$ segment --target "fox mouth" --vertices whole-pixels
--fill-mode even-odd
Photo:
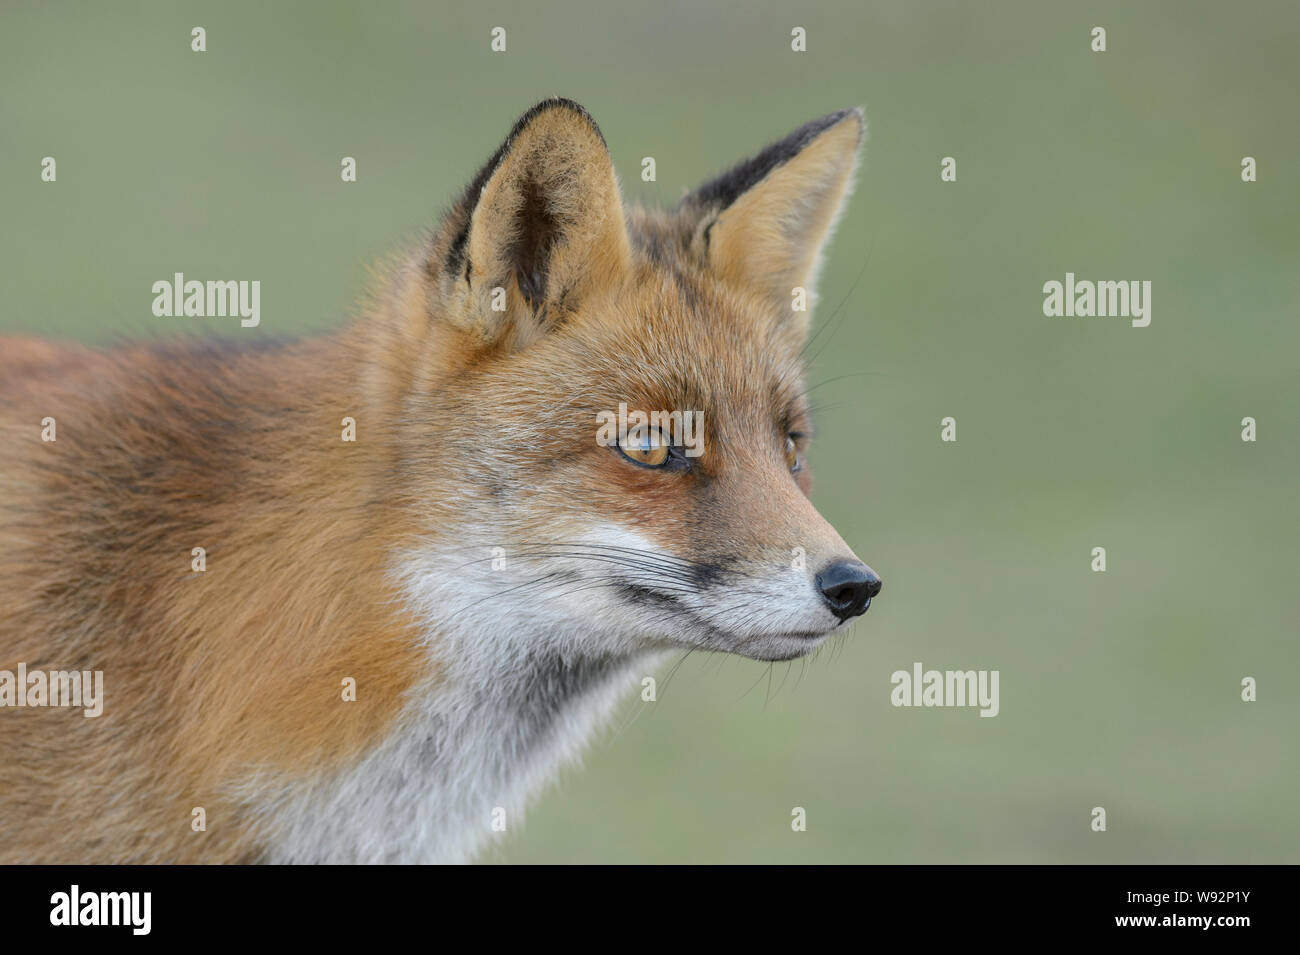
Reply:
[[[821,645],[825,638],[840,630],[840,625],[823,630],[778,631],[742,637],[722,629],[702,617],[678,598],[642,585],[623,580],[615,580],[615,586],[620,595],[637,605],[657,607],[680,619],[684,619],[705,638],[698,643],[700,649],[732,653],[768,662],[782,662],[796,659],[809,653]]]

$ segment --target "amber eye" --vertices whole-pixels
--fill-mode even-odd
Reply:
[[[796,442],[792,436],[787,436],[785,442],[784,454],[786,462],[791,472],[797,472],[802,469],[802,462],[799,455]]]
[[[659,430],[646,427],[640,427],[629,430],[625,438],[619,442],[619,449],[626,458],[639,465],[653,468],[662,467],[669,459],[670,445]]]

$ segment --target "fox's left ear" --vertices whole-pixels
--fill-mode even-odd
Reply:
[[[691,250],[719,276],[742,287],[758,287],[789,303],[795,286],[812,292],[823,250],[850,192],[866,125],[861,107],[833,113],[811,122],[685,196],[681,209],[695,220]]]
[[[504,143],[478,174],[446,221],[433,255],[438,267],[431,270],[443,284],[443,301],[452,303],[451,319],[483,342],[522,344],[562,319],[595,286],[621,281],[632,256],[616,175],[602,135],[589,114],[573,101],[557,98],[539,103],[520,118]]]

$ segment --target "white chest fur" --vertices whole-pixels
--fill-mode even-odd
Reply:
[[[613,606],[603,588],[565,583],[555,593],[536,586],[534,572],[525,566],[516,577],[493,570],[492,563],[430,550],[409,554],[394,567],[414,613],[425,621],[430,677],[414,689],[388,738],[347,769],[307,782],[261,788],[256,800],[269,837],[268,862],[409,863],[466,862],[487,842],[519,827],[528,801],[564,764],[574,760],[619,700],[631,697],[663,656],[613,622]],[[465,552],[491,554],[488,542]]]
[[[630,696],[650,662],[643,658],[563,658],[550,650],[542,650],[486,672],[453,665],[415,693],[388,739],[348,769],[280,793],[262,806],[271,840],[267,861],[280,863],[466,863],[487,842],[519,827],[528,801],[564,764],[573,760],[618,701]]]

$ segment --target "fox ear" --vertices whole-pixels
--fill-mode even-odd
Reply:
[[[681,207],[695,219],[691,243],[693,252],[724,280],[746,287],[757,287],[789,303],[795,286],[813,292],[822,252],[850,192],[865,128],[864,112],[859,108],[835,112],[809,123],[685,196]]]
[[[460,304],[458,319],[493,342],[512,332],[517,338],[557,320],[594,286],[617,281],[630,262],[630,246],[616,175],[604,140],[594,121],[581,106],[563,98],[541,102],[521,117],[508,137],[474,180],[450,215],[434,254],[442,259],[444,291]]]

